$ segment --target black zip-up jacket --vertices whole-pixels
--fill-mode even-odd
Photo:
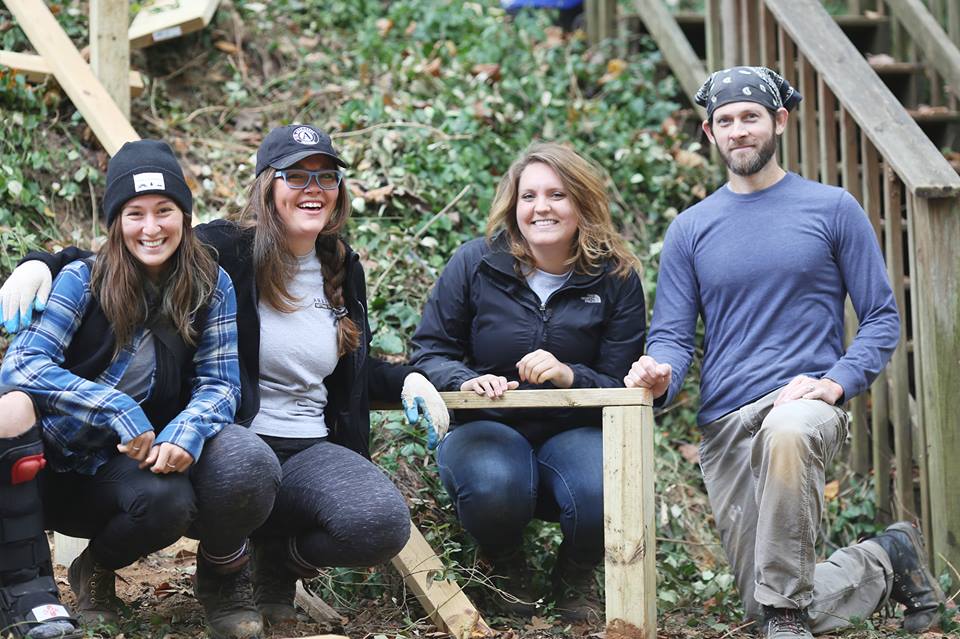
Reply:
[[[543,303],[516,270],[516,259],[508,252],[502,235],[493,239],[492,246],[483,237],[464,244],[449,261],[432,291],[413,339],[412,363],[425,373],[439,390],[458,390],[464,381],[488,373],[518,381],[517,361],[537,348],[549,351],[574,372],[573,388],[620,387],[632,363],[642,354],[646,327],[645,304],[641,281],[634,271],[624,279],[613,274],[609,263],[596,275],[575,273]],[[600,409],[457,410],[456,423],[487,419],[508,423],[537,444],[551,435],[576,426],[601,425]],[[521,382],[520,389],[553,388],[550,382],[541,386]]]
[[[388,363],[370,356],[369,351],[372,336],[368,321],[364,273],[357,254],[348,246],[343,294],[348,315],[363,330],[358,350],[342,357],[334,371],[324,381],[328,391],[328,399],[324,414],[330,441],[351,449],[369,458],[369,399],[386,402],[398,402],[404,378],[416,368]],[[259,410],[259,368],[260,326],[255,272],[252,253],[254,231],[225,220],[218,220],[194,227],[200,241],[216,249],[219,265],[231,276],[237,296],[237,315],[242,397],[236,418],[239,424],[248,426]],[[46,263],[55,276],[66,263],[91,255],[86,251],[70,247],[54,255],[38,252],[29,253],[23,260],[38,259]],[[318,282],[318,289],[322,290],[322,283]]]

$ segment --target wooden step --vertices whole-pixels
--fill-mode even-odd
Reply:
[[[938,149],[953,148],[960,137],[960,112],[943,107],[932,108],[909,109],[907,111],[914,119],[935,145]]]

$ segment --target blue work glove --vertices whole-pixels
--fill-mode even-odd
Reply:
[[[13,334],[28,327],[32,321],[34,311],[40,312],[44,311],[51,288],[51,272],[42,261],[30,260],[16,268],[0,289],[0,311],[4,328],[8,333]]]
[[[428,448],[433,451],[446,434],[449,427],[449,414],[445,405],[437,390],[428,379],[419,373],[411,373],[405,378],[401,394],[401,400],[405,416],[409,424],[423,423],[426,429]]]

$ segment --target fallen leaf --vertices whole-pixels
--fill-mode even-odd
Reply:
[[[376,21],[376,26],[380,37],[385,37],[393,29],[394,23],[392,19],[386,18],[381,18]]]
[[[388,185],[367,191],[363,195],[364,199],[369,202],[379,203],[383,203],[394,190],[395,186],[392,184],[388,184]]]
[[[484,76],[488,81],[495,82],[501,80],[500,65],[495,63],[478,63],[473,66],[471,70],[472,74],[478,76]]]
[[[680,453],[686,461],[692,464],[698,464],[700,460],[699,455],[699,451],[697,446],[689,443],[684,443],[679,445],[678,449]]]
[[[525,630],[531,631],[546,630],[553,628],[553,624],[547,619],[536,616],[532,616],[530,623],[524,626]]]
[[[221,51],[228,54],[236,54],[239,50],[237,46],[233,43],[225,40],[221,40],[214,43],[214,46]]]
[[[428,75],[435,77],[440,77],[442,63],[439,58],[434,58],[423,66],[423,72]]]
[[[840,488],[839,481],[837,480],[833,480],[825,485],[824,492],[824,496],[825,500],[829,501],[833,501],[838,497]]]

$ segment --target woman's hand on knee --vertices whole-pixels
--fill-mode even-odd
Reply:
[[[169,442],[164,442],[151,448],[149,456],[139,465],[141,469],[149,467],[152,473],[165,474],[175,472],[184,472],[191,466],[194,460],[191,454],[184,449]]]
[[[473,391],[480,395],[485,395],[491,399],[502,396],[506,391],[516,389],[519,385],[519,381],[509,381],[504,377],[490,374],[486,374],[468,380],[462,383],[460,389],[462,391]]]
[[[119,444],[117,448],[120,452],[137,461],[142,462],[147,459],[151,452],[155,437],[155,433],[152,429],[141,434],[128,442]]]

